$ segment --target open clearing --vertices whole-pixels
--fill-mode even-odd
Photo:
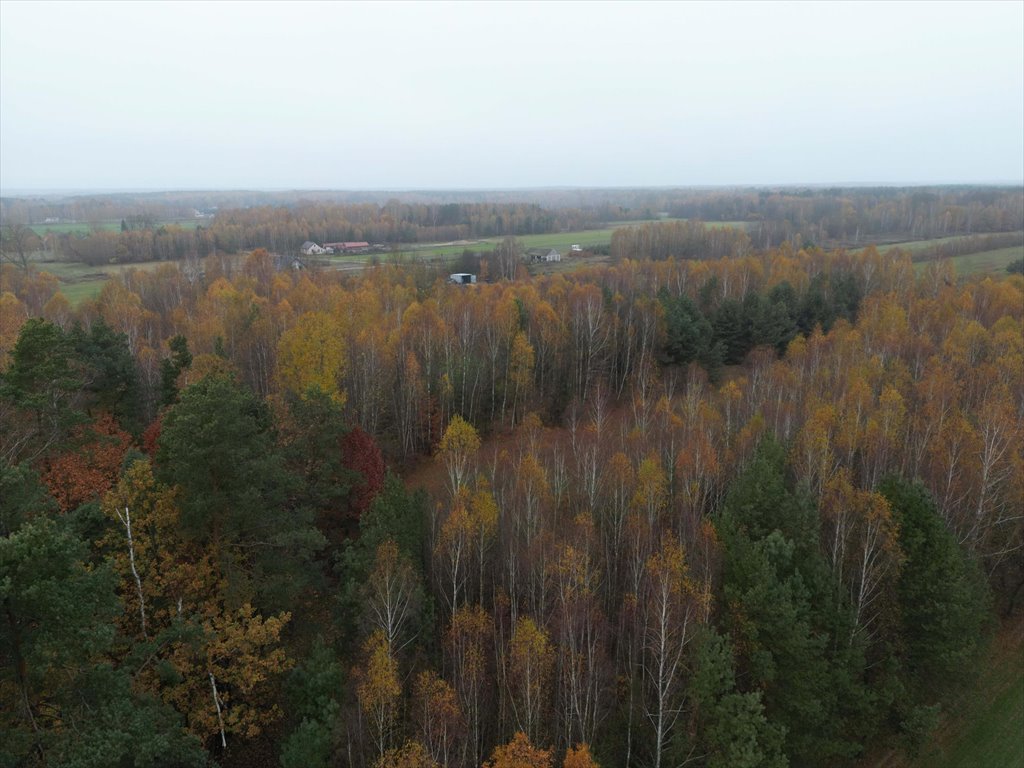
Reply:
[[[90,222],[64,222],[33,224],[29,227],[41,238],[47,234],[65,234],[69,233],[82,234],[87,234],[93,231],[120,231],[121,219]],[[204,220],[187,219],[172,220],[160,221],[157,226],[176,226],[186,229],[196,229]]]
[[[574,243],[584,247],[605,246],[610,245],[612,233],[621,226],[639,225],[646,222],[636,222],[599,229],[568,232],[517,236],[524,249],[543,248],[555,248],[566,252]],[[405,255],[425,258],[454,256],[460,255],[466,250],[479,251],[493,251],[504,238],[487,238],[458,244],[419,245],[403,245],[399,251]]]
[[[934,738],[917,759],[903,758],[895,754],[889,754],[870,764],[874,768],[1024,768],[1024,623],[1019,619],[1012,625],[1004,628],[994,639],[976,684],[953,703]]]
[[[575,258],[568,253],[571,245],[578,244],[585,248],[608,245],[615,229],[666,219],[629,222],[613,222],[603,229],[519,236],[524,249],[553,248],[563,251],[564,261],[531,265],[530,272],[536,274],[548,274],[606,262],[608,257]],[[45,261],[38,259],[36,266],[59,277],[61,291],[73,306],[98,295],[104,283],[113,275],[129,269],[151,269],[168,262],[154,262],[92,266],[75,262]],[[359,255],[338,255],[324,259],[332,267],[348,271],[359,271],[373,258],[385,261],[396,256],[411,260],[451,262],[467,250],[479,252],[493,251],[502,238],[488,238],[479,240],[426,245],[406,245],[399,251],[383,254]],[[1024,257],[1024,245],[1005,248],[951,258],[959,275],[983,273],[1005,274],[1005,268],[1010,262]],[[955,237],[910,242],[886,247],[914,251],[962,238]],[[53,231],[90,231],[92,224],[58,223],[44,226]],[[745,222],[707,222],[709,227],[744,227]],[[185,221],[173,223],[192,229],[202,222]],[[104,222],[104,227],[113,230],[121,226],[119,222]],[[930,262],[915,262],[915,269],[920,273]]]
[[[969,274],[983,272],[996,272],[1005,273],[1006,266],[1016,260],[1024,258],[1024,245],[1011,247],[955,257],[951,259],[956,269],[958,274]]]
[[[1024,232],[979,232],[968,235],[958,235],[919,240],[887,242],[877,242],[874,247],[883,252],[895,249],[906,251],[912,254],[932,247],[954,243],[988,235],[1016,234],[1024,237]],[[848,250],[854,253],[864,251],[869,245],[853,248]]]
[[[120,231],[120,220],[116,221],[88,222],[65,222],[33,224],[29,227],[41,238],[47,234],[65,234],[69,233],[82,234],[87,234],[93,231]]]
[[[987,273],[991,273],[997,276],[1006,274],[1005,269],[1013,261],[1024,258],[1024,245],[1016,246],[953,257],[948,260],[954,265],[957,274],[963,276]],[[935,263],[935,260],[914,262],[915,272],[920,275],[929,264]]]
[[[970,275],[980,273],[1005,273],[1006,266],[1017,259],[1024,258],[1024,244],[962,255],[949,258],[959,275]],[[1001,233],[977,233],[973,235],[964,235],[888,244],[877,246],[880,251],[885,252],[896,249],[907,252],[912,255],[933,247],[964,241],[974,237]],[[931,263],[938,259],[928,259],[914,262],[915,271],[919,274]],[[862,252],[866,248],[857,248],[854,252]]]
[[[97,297],[109,278],[130,269],[153,269],[164,264],[175,264],[179,262],[167,261],[157,261],[126,264],[114,264],[93,266],[78,262],[46,261],[40,259],[34,262],[37,269],[54,275],[59,281],[59,290],[73,306],[77,306],[84,300]]]
[[[566,252],[574,243],[586,248],[610,245],[612,234],[617,229],[659,222],[674,221],[683,221],[684,219],[663,219],[610,222],[600,229],[518,236],[516,238],[525,250],[537,248],[554,248]],[[465,251],[485,252],[494,250],[504,238],[492,237],[473,240],[460,241],[453,243],[425,244],[402,244],[387,255],[397,254],[405,257],[422,259],[449,258],[459,256]],[[714,228],[738,228],[747,226],[745,222],[735,221],[721,221],[717,222],[705,222],[706,226]],[[346,260],[358,259],[369,260],[371,256],[353,256],[345,255]],[[381,258],[387,258],[386,254],[377,254]]]

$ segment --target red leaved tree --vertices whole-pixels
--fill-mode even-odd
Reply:
[[[350,495],[352,511],[357,520],[366,511],[383,486],[385,474],[385,466],[383,456],[377,444],[370,435],[357,426],[344,437],[341,445],[343,466],[359,473],[360,479],[355,481]]]

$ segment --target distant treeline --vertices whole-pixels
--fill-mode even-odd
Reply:
[[[737,257],[749,254],[752,250],[751,241],[744,228],[708,227],[699,221],[666,221],[615,229],[611,241],[611,255],[618,259],[647,258],[661,260],[671,257],[686,259],[705,258]]]
[[[146,215],[165,220],[192,217],[197,210],[205,213],[267,206],[297,208],[311,205],[348,206],[368,205],[385,207],[398,202],[413,205],[485,204],[490,205],[534,205],[552,209],[586,209],[603,221],[650,218],[662,209],[660,196],[649,190],[568,190],[323,191],[193,191],[75,195],[42,195],[30,197],[0,197],[0,216],[3,220],[31,225],[42,223],[49,218],[86,223],[116,220],[134,215]]]
[[[95,266],[113,263],[138,263],[152,261],[172,261],[195,257],[204,257],[215,253],[218,248],[217,238],[212,230],[203,228],[189,229],[174,225],[148,229],[126,229],[122,231],[96,231],[88,233],[64,233],[50,236],[42,242],[70,261],[78,261]]]
[[[72,232],[48,235],[47,247],[73,260],[95,265],[204,257],[217,251],[229,253],[260,248],[279,253],[296,252],[307,239],[319,243],[349,241],[396,243],[452,241],[496,236],[538,234],[597,227],[602,224],[594,214],[575,209],[545,210],[535,205],[448,204],[416,205],[393,203],[382,207],[375,205],[330,205],[310,204],[292,208],[270,206],[222,211],[206,225],[193,230],[174,225],[138,227],[126,223],[147,220],[141,215],[132,215],[119,231]]]
[[[623,248],[630,253],[641,250],[656,259],[667,255],[711,257],[771,248],[788,242],[792,247],[860,247],[868,244],[992,233],[1012,233],[1024,230],[1024,191],[1015,187],[939,187],[927,188],[801,189],[794,188],[710,190],[681,189],[547,190],[492,192],[427,192],[393,193],[322,192],[196,192],[111,195],[49,199],[0,198],[0,218],[6,224],[37,225],[49,219],[80,222],[165,221],[202,215],[203,226],[194,233],[158,227],[124,233],[48,234],[47,248],[90,263],[131,262],[263,248],[281,253],[295,250],[305,241],[431,242],[536,234],[598,228],[613,222],[636,222],[664,217],[709,222],[744,222],[744,236],[731,232],[698,233],[697,229],[640,229]]]
[[[1006,232],[1024,229],[1024,192],[1018,187],[958,187],[954,188],[904,188],[804,190],[756,190],[692,193],[689,197],[675,201],[666,209],[671,216],[709,221],[751,221],[750,234],[756,248],[768,248],[789,240],[794,245],[855,246],[886,239],[925,239],[985,232]]]
[[[612,256],[619,259],[635,259],[648,258],[656,260],[671,258],[692,259],[738,257],[752,253],[755,247],[749,232],[756,231],[756,227],[741,227],[709,226],[698,220],[672,220],[619,228],[613,232],[610,250]],[[937,260],[1021,245],[1024,241],[1024,232],[1014,231],[956,237],[912,250],[911,259],[916,262]],[[809,244],[796,242],[789,244],[797,249]]]
[[[231,210],[218,214],[211,227],[221,250],[231,251],[263,247],[275,252],[296,249],[307,239],[318,242],[357,241],[396,243],[449,241],[494,236],[540,234],[593,227],[601,223],[593,212],[571,209],[546,210],[535,204],[411,204],[392,201],[382,206],[372,204],[346,205],[306,204],[290,208],[267,206],[256,208]]]

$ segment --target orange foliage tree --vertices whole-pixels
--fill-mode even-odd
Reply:
[[[519,730],[508,744],[496,746],[490,759],[484,764],[484,768],[552,768],[552,758],[550,750],[545,750],[535,747],[527,735]]]
[[[89,501],[100,498],[117,483],[123,461],[131,441],[130,436],[119,427],[111,415],[102,413],[93,424],[77,427],[72,437],[72,444],[78,443],[77,447],[48,460],[41,478],[56,500],[61,511],[68,512]]]

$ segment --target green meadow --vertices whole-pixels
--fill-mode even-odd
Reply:
[[[958,275],[964,276],[983,273],[991,273],[997,276],[1006,274],[1005,269],[1013,261],[1024,258],[1024,245],[1016,246],[953,257],[948,259],[953,265]],[[920,261],[914,263],[915,272],[920,275],[933,261]]]
[[[589,248],[609,245],[614,231],[621,228],[662,221],[677,221],[681,219],[651,219],[634,221],[610,222],[603,228],[577,231],[517,236],[524,249],[547,248],[557,249],[566,254],[572,245],[577,244],[585,249]],[[481,252],[494,250],[503,238],[493,237],[454,244],[450,243],[428,245],[404,244],[396,251],[406,256],[426,259],[455,257],[460,255],[466,250]],[[744,227],[746,223],[735,221],[724,221],[720,222],[707,222],[706,226],[715,228],[730,227]],[[368,258],[364,256],[344,257],[348,260]]]
[[[869,764],[873,768],[1024,768],[1024,625],[1018,620],[1013,626],[1005,628],[994,640],[975,683],[956,697],[946,709],[938,730],[916,758],[908,758],[892,752]]]
[[[42,237],[48,234],[75,234],[84,235],[94,231],[120,231],[121,219],[113,219],[91,222],[59,222],[32,224],[31,228],[38,236]],[[204,220],[185,219],[162,221],[158,222],[158,226],[176,226],[186,229],[196,229]]]
[[[955,257],[951,259],[956,269],[958,274],[971,274],[981,272],[993,272],[1004,273],[1007,266],[1013,261],[1024,258],[1024,245],[1011,247]]]
[[[38,270],[52,274],[58,279],[60,292],[66,297],[73,306],[77,306],[84,300],[98,296],[104,284],[113,276],[130,269],[152,269],[161,265],[175,262],[156,261],[131,264],[114,264],[93,266],[78,262],[49,261],[37,260],[33,263]]]

